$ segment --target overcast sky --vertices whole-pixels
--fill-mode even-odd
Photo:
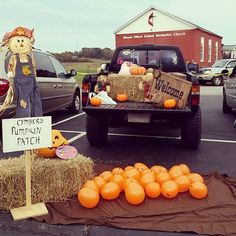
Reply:
[[[198,25],[223,37],[223,44],[236,44],[236,32],[235,28],[236,16],[236,0],[134,0],[56,0],[1,0],[0,33],[2,38],[6,32],[11,31],[18,26],[22,26],[35,29],[35,39],[36,37],[35,47],[52,52],[75,51],[85,47],[115,48],[115,38],[114,31],[121,26],[151,6],[152,6]]]

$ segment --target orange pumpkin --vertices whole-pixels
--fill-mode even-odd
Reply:
[[[141,176],[142,176],[148,173],[152,173],[152,174],[155,178],[156,173],[150,169],[146,169],[141,172]]]
[[[155,165],[151,167],[151,171],[152,170],[157,174],[159,174],[161,172],[167,172],[167,169],[164,167],[159,165]]]
[[[124,189],[126,189],[130,182],[131,183],[135,183],[139,184],[139,181],[134,178],[130,177],[126,177],[124,181]]]
[[[146,68],[141,66],[131,66],[130,69],[130,74],[133,75],[144,75],[146,71]]]
[[[103,198],[104,199],[109,200],[113,200],[117,198],[119,196],[120,192],[120,188],[118,184],[114,182],[110,182],[106,183],[102,188],[101,191],[101,195]]]
[[[90,100],[90,104],[94,106],[100,106],[102,101],[101,100],[100,98],[96,97],[92,97]]]
[[[37,154],[40,156],[50,158],[56,157],[56,150],[59,146],[66,145],[68,144],[68,140],[65,139],[59,130],[57,130],[53,129],[51,134],[52,142],[52,146],[50,147],[43,148],[37,149]]]
[[[175,107],[177,103],[176,100],[171,98],[172,99],[166,99],[163,104],[164,108],[171,109],[169,108],[174,108]]]
[[[177,183],[179,187],[179,192],[186,192],[188,190],[191,183],[190,179],[186,176],[184,175],[182,175],[178,177],[175,179],[176,184]]]
[[[99,200],[99,196],[98,192],[92,189],[88,188],[81,188],[77,195],[78,197],[78,199],[80,203],[83,207],[89,208],[93,208],[98,204]]]
[[[124,186],[125,178],[123,175],[119,174],[115,174],[111,177],[110,181],[113,182],[114,182],[118,184],[120,188],[120,191],[123,191],[124,190]]]
[[[143,175],[142,175],[140,179],[140,183],[144,189],[146,187],[147,185],[148,184],[154,182],[155,182],[155,175],[152,174],[154,173],[147,173]]]
[[[146,169],[148,169],[147,165],[143,164],[145,163],[138,162],[134,164],[134,167],[140,172],[141,172]]]
[[[112,173],[113,175],[122,174],[124,173],[124,170],[122,168],[118,167],[112,169]]]
[[[183,174],[186,175],[190,174],[190,168],[185,164],[179,164],[179,166]]]
[[[135,168],[131,168],[131,169],[125,171],[124,174],[125,177],[130,177],[134,178],[138,180],[140,179],[140,175],[141,175],[139,171]]]
[[[145,188],[145,192],[147,196],[151,198],[155,198],[159,197],[159,196],[161,193],[161,189],[160,185],[156,182],[152,182],[152,183],[147,184]]]
[[[135,168],[133,167],[135,166],[128,166],[126,167],[125,167],[124,171],[131,169]]]
[[[204,183],[204,179],[203,178],[200,174],[196,173],[191,173],[186,176],[190,179],[191,183],[197,182],[201,182]]]
[[[180,167],[176,165],[174,166],[172,166],[169,171],[169,173],[171,177],[173,180],[182,175],[183,175],[183,174]]]
[[[161,185],[165,182],[169,180],[171,180],[171,178],[168,172],[160,172],[160,173],[156,175],[156,182],[157,182]]]
[[[143,188],[140,184],[131,182],[133,183],[129,183],[125,189],[125,197],[128,203],[133,204],[131,205],[136,205],[140,204],[144,201],[145,197],[145,192]]]
[[[99,175],[99,176],[103,178],[106,182],[108,182],[112,176],[113,175],[111,171],[105,171],[103,172]]]
[[[206,197],[208,193],[208,189],[206,185],[204,183],[200,182],[194,182],[196,183],[192,183],[189,188],[189,191],[192,197],[199,199],[205,198]]]
[[[172,198],[176,197],[179,191],[179,189],[178,185],[175,181],[171,180],[167,180],[169,181],[164,182],[161,187],[161,191],[163,196],[167,198]]]
[[[98,192],[99,190],[98,186],[97,186],[93,180],[89,180],[87,181],[83,184],[82,188],[89,188],[94,190]]]
[[[128,101],[128,95],[126,94],[118,94],[116,98],[116,100],[120,102],[124,102]]]
[[[96,176],[93,178],[93,182],[97,185],[99,193],[100,193],[101,190],[104,185],[105,185],[106,181],[100,176]]]

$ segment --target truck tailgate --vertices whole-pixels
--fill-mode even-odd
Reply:
[[[94,112],[113,112],[126,113],[130,112],[141,113],[152,113],[162,114],[160,113],[167,114],[174,114],[172,113],[179,114],[187,114],[185,115],[191,114],[191,109],[187,106],[183,109],[176,108],[170,109],[161,108],[149,103],[129,102],[121,102],[123,103],[111,104],[106,104],[98,106],[87,105],[87,106],[82,109],[87,113],[90,114]]]

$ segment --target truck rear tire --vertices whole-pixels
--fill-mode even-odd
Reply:
[[[197,149],[200,143],[201,139],[201,110],[199,106],[197,109],[197,110],[193,116],[189,119],[185,121],[181,128],[181,142],[183,146],[183,147],[191,149]]]
[[[105,145],[107,141],[108,129],[108,119],[103,117],[97,116],[86,115],[86,125],[87,139],[91,146],[98,146]]]

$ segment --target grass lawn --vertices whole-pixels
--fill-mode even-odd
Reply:
[[[98,68],[99,68],[102,63],[106,63],[107,61],[99,59],[92,59],[88,58],[86,62],[73,62],[63,63],[67,70],[70,71],[71,69],[75,69],[77,72],[77,76],[76,74],[75,78],[80,86],[82,81],[82,80],[85,74],[90,73],[96,73]]]

